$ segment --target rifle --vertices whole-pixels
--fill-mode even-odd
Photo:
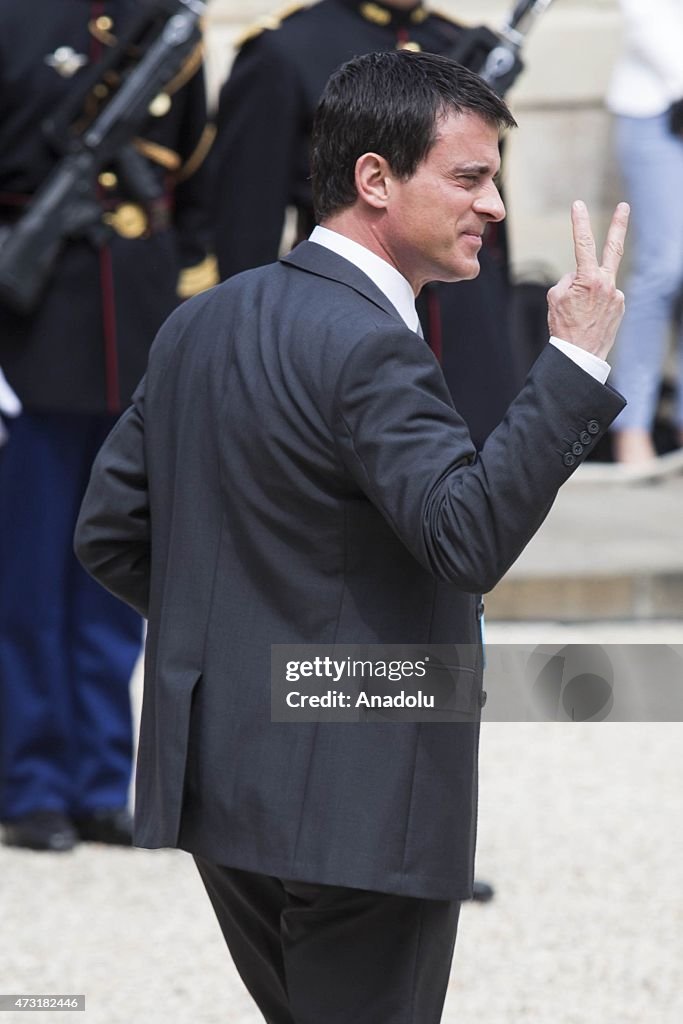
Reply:
[[[495,32],[485,26],[480,26],[466,30],[449,56],[456,61],[477,72],[494,90],[501,98],[508,91],[524,67],[519,54],[533,23],[549,6],[552,0],[518,0],[500,30]]]
[[[28,208],[14,226],[0,229],[0,300],[22,314],[33,311],[53,270],[65,240],[84,236],[98,247],[109,237],[110,230],[102,221],[102,207],[97,198],[97,175],[104,167],[119,158],[127,183],[136,183],[143,199],[152,197],[153,188],[143,160],[129,144],[149,116],[149,105],[178,72],[201,38],[199,20],[206,10],[204,0],[156,0],[117,45],[85,78],[86,93],[108,97],[90,120],[82,111],[83,90],[68,98],[63,108],[44,127],[49,136],[60,143],[65,153],[34,196]],[[132,54],[138,57],[131,68],[123,67]],[[161,10],[166,16],[159,32],[158,17]],[[73,124],[71,120],[75,107],[81,115]]]

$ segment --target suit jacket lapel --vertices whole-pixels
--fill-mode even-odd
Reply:
[[[303,241],[291,252],[282,258],[281,262],[292,265],[310,273],[345,284],[406,326],[404,320],[387,297],[366,274],[349,261],[323,246],[309,241]]]

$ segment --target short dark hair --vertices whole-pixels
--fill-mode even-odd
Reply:
[[[413,175],[436,141],[439,118],[449,114],[474,113],[500,130],[517,125],[505,102],[476,74],[446,57],[404,50],[370,53],[343,64],[329,79],[317,108],[313,128],[311,164],[315,213],[319,221],[356,201],[355,166],[359,157],[367,152],[376,152],[387,160],[393,172],[404,181]]]

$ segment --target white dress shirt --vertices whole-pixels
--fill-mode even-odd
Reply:
[[[624,32],[622,52],[615,66],[607,93],[607,107],[615,114],[634,117],[651,117],[664,113],[673,102],[683,98],[683,0],[620,0]]]
[[[399,271],[385,260],[372,252],[364,246],[341,234],[321,226],[316,226],[310,236],[309,240],[330,249],[350,262],[366,274],[390,301],[410,329],[421,335],[419,320],[415,305],[415,297],[412,287]]]
[[[423,336],[415,306],[415,298],[411,285],[397,269],[362,245],[339,233],[321,226],[316,226],[309,237],[310,241],[329,249],[346,259],[367,275],[390,301],[408,327],[419,335]],[[550,342],[602,384],[606,382],[610,369],[609,363],[571,343],[551,336]]]

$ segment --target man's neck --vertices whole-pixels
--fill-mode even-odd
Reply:
[[[381,234],[373,223],[364,218],[358,217],[354,208],[348,208],[335,214],[331,217],[321,222],[321,226],[342,235],[367,249],[376,256],[383,260],[405,277],[404,273],[383,243]],[[411,281],[414,292],[417,296],[419,290],[415,291]]]

